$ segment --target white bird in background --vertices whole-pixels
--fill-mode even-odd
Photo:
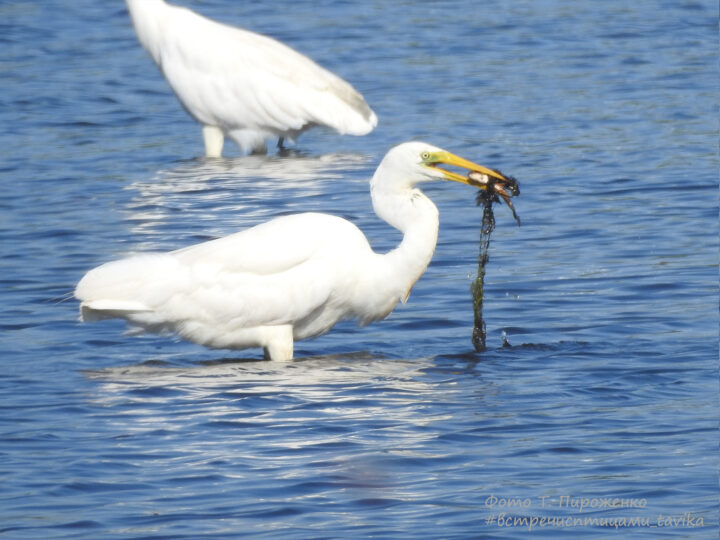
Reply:
[[[377,117],[357,91],[350,84],[296,51],[269,37],[210,20],[186,8],[171,5],[162,0],[125,0],[140,42],[156,63],[187,112],[201,124],[207,157],[221,157],[225,135],[234,140],[243,152],[266,153],[266,139],[277,138],[280,148],[284,138],[293,139],[308,128],[319,125],[332,128],[341,134],[366,135],[377,125]]]
[[[164,254],[144,254],[105,264],[88,272],[78,284],[74,295],[81,301],[81,318],[86,321],[120,317],[142,330],[153,332],[171,331],[191,341],[213,348],[243,349],[262,346],[266,359],[291,360],[294,341],[324,334],[340,320],[357,319],[362,326],[387,316],[400,301],[406,302],[412,286],[426,270],[435,249],[439,225],[437,207],[415,185],[422,182],[445,179],[503,191],[504,175],[422,142],[408,142],[389,150],[369,183],[375,214],[403,233],[401,245],[384,255],[374,252],[362,232],[352,223],[339,217],[318,213],[304,213],[279,217],[235,234]],[[438,167],[443,164],[460,167],[485,180],[476,182],[461,174]]]

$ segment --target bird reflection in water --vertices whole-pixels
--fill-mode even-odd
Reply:
[[[144,252],[179,247],[176,243],[184,237],[192,241],[200,241],[218,237],[259,223],[273,216],[289,212],[311,209],[323,200],[319,196],[336,191],[336,182],[342,178],[344,197],[366,197],[367,187],[365,178],[352,179],[352,175],[369,167],[370,159],[362,154],[337,153],[317,156],[251,156],[221,159],[197,159],[183,161],[170,168],[159,170],[152,178],[135,181],[125,188],[136,193],[127,204],[126,221],[131,222],[130,233],[137,236],[135,252]]]

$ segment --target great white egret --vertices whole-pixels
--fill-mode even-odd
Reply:
[[[280,147],[284,138],[293,139],[308,128],[318,125],[330,127],[342,134],[365,135],[377,125],[377,117],[361,96],[349,83],[287,46],[269,37],[213,21],[185,8],[171,5],[162,0],[125,0],[140,42],[158,66],[185,109],[201,124],[207,158],[221,156],[225,135],[234,140],[243,152],[265,153],[266,139],[278,137]]]
[[[374,252],[363,233],[351,222],[329,214],[303,213],[280,217],[226,237],[213,240],[168,253],[139,255],[105,264],[88,272],[78,284],[74,294],[81,302],[81,319],[88,321],[121,317],[139,329],[152,332],[171,331],[186,339],[213,348],[243,349],[262,346],[266,359],[291,360],[294,341],[325,333],[340,320],[357,319],[362,326],[387,316],[401,300],[404,304],[413,285],[426,270],[435,249],[438,233],[438,209],[415,185],[432,180],[453,180],[478,187],[502,190],[507,177],[433,146],[419,142],[408,142],[392,148],[382,160],[369,184],[375,214],[404,234],[400,245],[384,255]],[[460,173],[439,167],[444,164],[478,172],[485,181],[473,181]]]

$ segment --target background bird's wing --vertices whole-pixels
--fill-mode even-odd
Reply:
[[[328,125],[343,133],[368,132],[376,123],[375,116],[362,97],[351,85],[306,57],[272,38],[212,21],[183,8],[177,8],[164,24],[163,44],[155,49],[159,57],[155,58],[182,103],[201,122],[230,129],[239,127],[262,128],[273,130],[299,130],[309,123]]]

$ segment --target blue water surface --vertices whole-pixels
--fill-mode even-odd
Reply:
[[[229,0],[181,0],[205,15],[279,38],[352,82],[378,113],[380,125],[367,137],[344,137],[318,129],[300,137],[291,156],[240,157],[229,143],[225,159],[204,161],[199,127],[186,115],[133,33],[123,2],[34,0],[0,3],[0,216],[2,312],[0,316],[0,536],[7,539],[375,538],[718,538],[718,204],[717,3],[706,1],[361,1],[306,0],[240,3]],[[261,351],[213,351],[166,336],[130,337],[117,320],[83,326],[69,294],[87,269],[133,253],[173,249],[226,234],[290,212],[325,211],[356,221],[379,252],[396,246],[401,236],[373,215],[366,182],[391,145],[418,138],[518,177],[522,190],[515,204],[524,224],[517,228],[507,208],[498,205],[486,277],[485,304],[489,349],[473,352],[470,283],[475,275],[481,213],[473,190],[459,184],[427,186],[426,192],[440,208],[441,226],[435,258],[408,300],[385,320],[364,328],[345,322],[318,339],[296,343],[296,361],[284,364],[261,361]]]

